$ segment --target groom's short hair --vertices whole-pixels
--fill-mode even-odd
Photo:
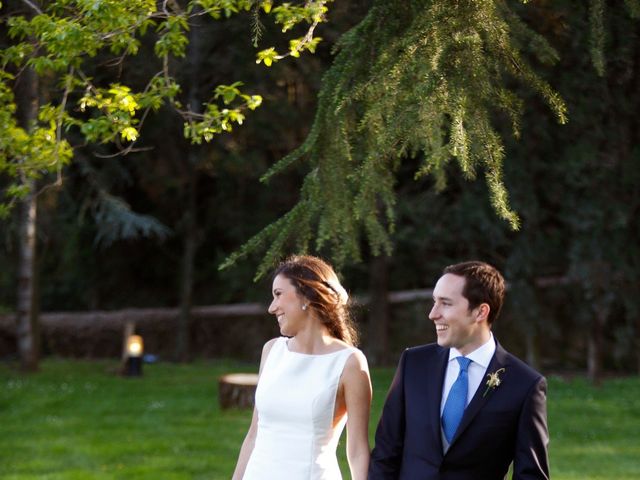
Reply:
[[[505,292],[505,282],[501,273],[493,266],[484,262],[478,261],[468,261],[448,266],[444,269],[443,274],[451,274],[460,276],[465,279],[465,283],[462,294],[468,301],[470,311],[483,303],[488,303],[490,310],[488,317],[488,323],[491,325],[499,315],[503,304]]]

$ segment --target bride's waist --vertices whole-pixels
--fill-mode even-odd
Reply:
[[[254,449],[267,454],[273,457],[291,458],[293,456],[301,458],[311,456],[321,457],[328,456],[335,457],[337,441],[332,435],[320,435],[294,429],[278,428],[259,428],[257,435]]]

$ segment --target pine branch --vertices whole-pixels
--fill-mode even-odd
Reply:
[[[296,162],[304,161],[309,167],[300,202],[290,213],[297,212],[301,203],[314,213],[305,220],[314,222],[316,250],[329,248],[335,263],[359,258],[362,232],[374,253],[390,251],[394,220],[396,171],[402,162],[411,162],[417,157],[423,159],[416,169],[416,178],[431,174],[436,189],[443,190],[447,182],[446,165],[455,159],[465,179],[474,179],[478,171],[483,170],[494,211],[514,229],[519,228],[519,218],[509,205],[507,191],[503,181],[504,146],[492,120],[498,112],[507,114],[514,137],[527,134],[519,129],[523,103],[513,86],[514,79],[542,97],[561,125],[567,121],[566,106],[558,94],[535,72],[522,53],[526,45],[544,64],[557,61],[558,55],[545,39],[531,29],[502,1],[488,2],[435,0],[428,2],[400,0],[377,0],[364,20],[339,40],[334,62],[323,78],[318,108],[310,134],[299,148],[275,164],[263,177],[266,181]],[[279,236],[271,241],[267,259],[274,257],[287,245],[283,240],[299,227],[282,219],[277,222]],[[240,249],[244,256],[260,246],[252,240]],[[266,245],[266,233],[258,238]]]

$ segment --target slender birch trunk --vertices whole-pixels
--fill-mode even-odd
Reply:
[[[16,335],[18,351],[22,370],[35,372],[38,368],[39,354],[37,334],[38,330],[37,325],[36,275],[36,236],[37,212],[36,181],[28,178],[23,171],[22,182],[29,187],[29,192],[21,201],[18,209],[19,235],[18,285],[16,315]],[[26,68],[20,78],[20,83],[16,93],[18,108],[18,118],[22,127],[29,131],[32,122],[36,120],[38,111],[38,79],[34,71],[30,68]]]

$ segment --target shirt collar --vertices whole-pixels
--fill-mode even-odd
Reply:
[[[468,358],[484,368],[487,369],[496,349],[496,344],[492,332],[490,332],[490,339],[484,344],[466,356]],[[456,348],[451,348],[449,352],[449,362],[462,355]]]

